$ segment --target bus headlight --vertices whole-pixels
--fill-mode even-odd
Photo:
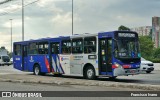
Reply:
[[[122,66],[120,64],[116,63],[115,62],[113,66],[112,64],[112,68],[122,68]]]

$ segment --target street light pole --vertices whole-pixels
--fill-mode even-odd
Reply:
[[[73,34],[73,0],[72,1],[72,36]]]
[[[11,25],[11,54],[12,52],[12,19],[10,19]]]
[[[22,0],[22,41],[24,41],[24,0]]]

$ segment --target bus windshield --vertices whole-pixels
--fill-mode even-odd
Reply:
[[[116,45],[115,50],[115,57],[120,58],[138,58],[139,56],[139,45],[138,40],[134,38],[130,39],[125,38],[127,39],[122,38],[124,39],[118,39],[116,42],[116,43],[115,47]]]

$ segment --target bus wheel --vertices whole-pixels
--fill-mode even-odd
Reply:
[[[57,77],[62,77],[62,74],[55,74],[52,76]]]
[[[40,75],[40,69],[39,65],[35,65],[34,68],[34,75]]]
[[[151,73],[151,71],[146,71],[146,73]]]
[[[114,80],[118,77],[116,76],[112,76],[114,77],[109,77],[110,80]]]
[[[94,71],[93,67],[90,66],[86,68],[85,74],[85,78],[90,79],[88,80],[92,80],[95,79],[96,75],[95,77],[95,69]]]

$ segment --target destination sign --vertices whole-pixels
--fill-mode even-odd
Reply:
[[[118,33],[118,37],[132,37],[130,38],[136,37],[135,34],[131,33]]]

